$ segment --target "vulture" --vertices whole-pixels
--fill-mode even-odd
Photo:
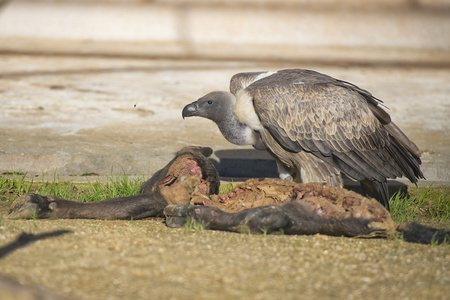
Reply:
[[[375,198],[389,210],[389,198],[387,179],[405,176],[413,183],[424,177],[420,167],[420,149],[392,122],[388,113],[381,107],[383,102],[367,91],[352,84],[315,71],[302,69],[288,69],[271,72],[256,72],[240,73],[233,76],[230,82],[230,92],[222,91],[211,92],[185,107],[182,112],[183,118],[195,116],[207,118],[215,122],[226,139],[235,145],[250,145],[259,150],[266,150],[276,159],[280,179],[294,180],[306,183],[313,182],[321,182],[340,187],[343,185],[341,173],[353,180],[360,182],[363,192],[367,196]]]

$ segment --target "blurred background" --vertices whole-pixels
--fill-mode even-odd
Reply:
[[[449,104],[450,84],[450,2],[446,0],[234,0],[100,1],[88,0],[42,1],[2,0],[0,4],[0,173],[17,172],[39,176],[57,173],[66,176],[106,175],[110,173],[151,174],[169,161],[175,151],[183,146],[192,144],[210,146],[222,153],[216,160],[237,159],[243,155],[272,169],[270,158],[249,148],[235,146],[225,141],[213,123],[202,119],[181,120],[181,111],[184,105],[212,90],[227,90],[230,77],[237,72],[291,68],[309,68],[349,81],[371,92],[386,103],[394,120],[422,149],[425,174],[430,181],[450,182]],[[251,176],[266,175],[264,167]]]
[[[21,53],[102,55],[153,58],[157,57],[177,59],[183,58],[253,60],[288,60],[339,64],[352,63],[368,64],[374,63],[419,64],[448,64],[449,36],[450,21],[449,14],[450,2],[446,0],[279,0],[177,0],[154,1],[134,0],[125,1],[113,0],[3,1],[0,22],[1,50]]]

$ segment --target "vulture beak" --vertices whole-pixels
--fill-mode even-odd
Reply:
[[[198,105],[197,101],[194,102],[185,106],[182,112],[182,116],[184,120],[185,117],[188,117],[195,116],[198,109]]]

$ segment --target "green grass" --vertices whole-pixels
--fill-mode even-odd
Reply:
[[[221,184],[219,188],[219,194],[224,194],[229,192],[238,184],[236,184],[233,182],[228,182],[230,183]]]
[[[186,233],[194,232],[197,233],[203,233],[208,225],[208,223],[198,222],[197,220],[188,217],[184,226],[185,232]]]
[[[450,188],[435,188],[431,187],[425,188],[409,188],[407,196],[399,191],[392,197],[390,202],[392,218],[398,223],[403,224],[408,222],[431,223],[440,223],[450,225]]]
[[[5,176],[0,176],[0,196],[2,200],[7,200],[11,202],[20,195],[27,193],[35,193],[43,195],[53,195],[64,199],[82,202],[94,202],[109,198],[113,198],[121,196],[128,196],[138,194],[141,185],[143,181],[141,178],[133,179],[126,175],[116,176],[108,176],[106,182],[101,182],[97,181],[85,183],[75,183],[71,181],[62,181],[55,175],[52,181],[44,180],[39,182],[31,181],[27,181],[24,175],[9,174]]]
[[[26,174],[22,175],[23,174],[17,174],[13,173],[2,177],[0,177],[0,195],[3,195],[5,193],[15,192],[17,195],[30,192],[33,185],[33,181],[26,181],[25,178]]]
[[[141,179],[132,179],[125,175],[113,177],[114,176],[108,177],[108,181],[103,183],[97,182],[88,182],[89,190],[92,192],[80,201],[87,202],[92,202],[99,201],[103,199],[113,198],[120,197],[124,197],[138,194],[143,180]]]

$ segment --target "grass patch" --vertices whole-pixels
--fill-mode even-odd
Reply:
[[[11,202],[21,195],[27,193],[35,193],[43,195],[52,195],[69,200],[83,202],[94,202],[109,198],[113,198],[121,196],[129,196],[138,194],[143,181],[141,178],[133,179],[126,175],[114,176],[108,176],[106,182],[101,182],[97,181],[85,183],[75,183],[71,181],[62,181],[55,175],[52,181],[43,181],[37,182],[24,180],[26,175],[9,174],[0,178],[0,195],[1,199]]]
[[[80,201],[84,202],[94,202],[110,198],[123,197],[130,196],[138,194],[143,181],[142,179],[132,179],[125,175],[120,176],[115,176],[108,177],[107,182],[88,182],[90,193],[85,198]]]
[[[392,218],[398,223],[402,224],[410,222],[416,222],[426,224],[440,224],[445,227],[450,227],[450,188],[435,188],[430,186],[426,188],[408,188],[408,194],[398,192],[390,199],[391,213]]]
[[[228,182],[230,183],[222,184],[220,185],[219,190],[219,194],[224,194],[229,192],[238,184],[236,184],[233,182]]]
[[[33,184],[33,180],[29,181],[25,180],[25,178],[26,174],[20,174],[12,173],[5,176],[0,177],[0,195],[5,195],[10,193],[14,193],[18,195],[26,193],[28,193],[31,191]]]
[[[187,218],[185,225],[184,224],[185,233],[195,232],[196,233],[203,233],[208,225],[208,223],[199,222],[193,218]]]

